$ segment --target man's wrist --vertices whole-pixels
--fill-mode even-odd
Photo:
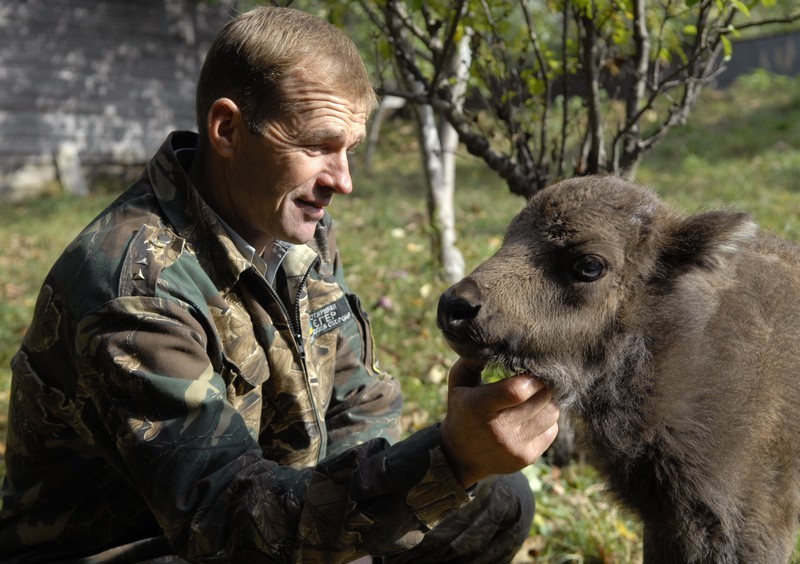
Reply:
[[[446,421],[441,424],[440,431],[441,448],[446,459],[455,477],[464,488],[467,489],[475,485],[483,476],[477,476],[475,472],[466,464],[458,454],[458,450],[450,436],[449,427]]]
[[[408,505],[420,521],[429,527],[433,527],[444,517],[471,499],[454,473],[450,464],[445,457],[441,441],[440,424],[419,431],[402,441],[392,446],[387,459],[389,474]]]

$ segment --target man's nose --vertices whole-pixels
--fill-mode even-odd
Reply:
[[[330,160],[327,167],[327,177],[324,182],[333,190],[339,194],[346,195],[352,192],[352,181],[349,168],[348,154],[343,151],[330,154],[329,156]]]

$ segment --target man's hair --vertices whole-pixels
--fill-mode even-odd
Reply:
[[[226,24],[216,37],[208,52],[198,81],[196,100],[196,118],[202,147],[207,140],[206,119],[212,104],[219,98],[228,97],[238,105],[250,130],[255,133],[262,132],[270,119],[293,114],[292,93],[283,90],[282,85],[287,72],[304,68],[319,72],[314,78],[340,92],[343,97],[350,99],[369,113],[374,109],[377,99],[367,71],[355,45],[341,30],[320,18],[295,9],[270,6],[263,6],[239,15]]]

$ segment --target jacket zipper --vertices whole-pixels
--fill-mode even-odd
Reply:
[[[299,284],[294,303],[295,311],[295,315],[294,319],[290,319],[304,374],[307,392],[313,408],[315,422],[319,438],[316,457],[316,461],[319,462],[322,452],[323,445],[327,443],[326,437],[323,437],[323,426],[320,419],[321,415],[317,400],[312,387],[311,377],[309,373],[302,329],[300,322],[300,297],[305,286],[311,270],[317,263],[320,259],[317,257],[309,266],[306,270]],[[320,379],[315,375],[316,385]]]
[[[320,258],[316,258],[306,270],[299,284],[294,305],[294,317],[290,312],[288,308],[276,291],[262,276],[256,276],[267,289],[272,298],[277,302],[288,322],[291,335],[298,351],[307,391],[314,413],[314,419],[318,434],[319,440],[316,458],[319,462],[324,439],[322,435],[322,425],[320,419],[319,407],[312,389],[302,331],[300,324],[300,297],[305,286],[310,272]]]

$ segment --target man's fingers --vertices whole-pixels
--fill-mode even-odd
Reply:
[[[546,428],[543,432],[536,434],[536,436],[527,443],[530,450],[529,449],[528,457],[534,461],[544,454],[544,453],[556,439],[558,432],[558,425],[557,421],[550,426]]]
[[[558,409],[552,401],[552,394],[541,381],[531,375],[521,374],[489,384],[481,384],[481,373],[484,367],[483,362],[461,359],[452,366],[449,377],[448,411],[441,425],[442,447],[457,479],[466,488],[489,474],[513,472],[533,462],[554,441],[557,431]]]
[[[551,393],[541,381],[530,375],[520,374],[482,386],[480,390],[476,390],[476,395],[480,395],[476,400],[483,411],[490,412],[499,411],[523,404],[536,396],[535,403],[545,403],[551,400]]]
[[[549,427],[558,420],[559,409],[552,399],[552,394],[549,389],[543,387],[524,402],[511,406],[502,410],[502,420],[504,425],[509,425],[521,427],[527,427],[530,422],[538,422],[538,434],[545,431]]]
[[[554,425],[558,423],[560,411],[556,404],[548,399],[545,403],[536,402],[530,405],[531,412],[536,415],[530,415],[520,424],[528,428],[525,431],[532,435],[539,435],[545,432]]]

